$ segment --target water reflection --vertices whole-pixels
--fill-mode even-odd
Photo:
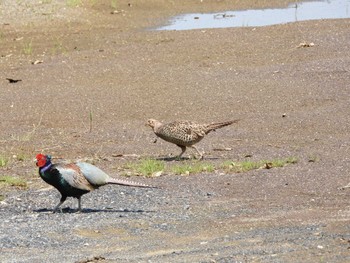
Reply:
[[[168,25],[157,28],[156,30],[184,30],[208,28],[246,27],[255,27],[272,25],[300,21],[322,19],[333,19],[350,18],[350,0],[330,0],[326,1],[298,2],[291,4],[285,8],[231,11],[216,13],[201,14],[199,13],[187,14],[178,16],[171,19]]]

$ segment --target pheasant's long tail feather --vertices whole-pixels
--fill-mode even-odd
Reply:
[[[106,183],[109,184],[115,184],[119,185],[130,186],[144,188],[156,188],[158,187],[147,185],[142,183],[131,181],[119,179],[113,178],[109,177],[111,178],[108,178]]]
[[[207,129],[206,133],[210,133],[209,132],[226,126],[239,122],[237,121],[240,121],[240,119],[235,119],[237,120],[229,121],[222,122],[209,124],[207,125]]]

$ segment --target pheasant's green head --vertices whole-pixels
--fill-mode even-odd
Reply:
[[[45,155],[40,153],[36,155],[36,165],[39,167],[43,167],[47,164],[51,162],[51,156],[49,155]]]

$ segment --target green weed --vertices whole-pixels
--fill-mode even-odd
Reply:
[[[5,156],[0,156],[0,167],[3,167],[7,165],[8,163],[8,158],[4,157]]]
[[[32,40],[29,41],[31,42],[26,42],[23,46],[23,53],[26,55],[32,55],[33,51],[33,49]]]
[[[89,0],[90,7],[91,6],[95,6],[98,0]]]
[[[257,169],[264,168],[268,169],[278,167],[282,167],[288,164],[293,164],[298,162],[297,158],[293,157],[289,157],[285,159],[264,160],[258,161],[243,161],[239,162],[227,161],[222,164],[222,168],[227,169],[231,171],[239,173],[240,172],[247,172],[251,170]]]
[[[286,160],[285,158],[286,164],[296,164],[298,162],[298,158],[296,157],[288,157]]]
[[[259,168],[260,164],[260,162],[246,161],[237,162],[231,161],[225,161],[221,166],[223,169],[238,173],[239,172],[243,172]]]
[[[19,136],[11,135],[12,140],[17,141],[22,141],[20,142],[26,141],[30,141],[35,134],[36,130],[40,127],[42,121],[43,115],[44,114],[42,114],[37,125],[33,125],[33,129],[25,134]]]
[[[27,186],[27,182],[25,180],[11,176],[0,176],[0,185],[3,184],[17,187],[26,188]]]
[[[0,44],[3,40],[4,38],[4,33],[0,31]]]
[[[89,132],[91,133],[92,132],[93,118],[92,110],[90,108],[89,117]]]
[[[66,4],[70,7],[76,7],[82,4],[82,0],[66,0]]]
[[[149,177],[154,176],[159,176],[158,172],[162,173],[162,172],[170,174],[181,175],[185,175],[203,173],[211,173],[216,170],[223,169],[227,171],[236,173],[247,172],[256,169],[269,169],[277,167],[282,167],[288,164],[293,164],[298,162],[298,159],[294,157],[287,157],[289,158],[281,159],[266,160],[252,161],[250,160],[237,162],[231,161],[226,161],[220,165],[215,165],[210,163],[199,161],[193,163],[189,162],[178,163],[174,164],[175,163],[169,164],[162,161],[151,159],[146,159],[139,161],[135,163],[129,163],[124,165],[125,171],[123,171],[123,175],[128,176],[137,175],[141,175]]]
[[[113,9],[117,9],[117,0],[111,0],[111,3],[110,4]]]
[[[165,167],[164,162],[158,160],[148,159],[144,159],[137,163],[128,164],[127,167],[128,168],[133,170],[136,174],[150,177],[151,176],[157,172],[162,171],[163,171]]]
[[[179,174],[181,175],[195,173],[209,172],[213,172],[215,169],[214,165],[213,165],[209,163],[196,162],[198,163],[190,164],[185,164],[175,165],[171,167],[171,172],[175,174]]]
[[[14,156],[17,161],[23,161],[27,159],[28,157],[25,153],[21,152],[19,153]]]
[[[190,164],[184,164],[182,165],[175,165],[171,167],[171,169],[172,173],[177,174],[189,174],[192,169]]]
[[[51,52],[52,52],[53,55],[59,54],[63,54],[67,53],[67,49],[68,48],[64,47],[62,40],[58,38],[56,38],[54,43],[54,47],[53,47]]]

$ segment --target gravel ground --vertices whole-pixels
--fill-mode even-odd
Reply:
[[[295,195],[293,203],[281,203],[271,189],[271,196],[267,195],[264,202],[261,197],[250,198],[238,195],[236,188],[246,188],[250,184],[260,183],[261,177],[280,177],[277,167],[274,172],[270,172],[263,175],[259,172],[246,175],[215,175],[211,174],[188,177],[177,177],[162,179],[173,189],[134,189],[127,187],[119,187],[107,186],[83,197],[83,213],[74,213],[77,203],[71,199],[64,205],[63,213],[52,214],[52,208],[58,200],[58,194],[54,189],[30,190],[10,196],[1,204],[1,262],[91,262],[87,260],[114,262],[275,262],[309,261],[342,262],[347,261],[350,235],[348,221],[349,211],[340,210],[346,203],[332,207],[329,200],[320,200],[319,196]],[[229,184],[236,184],[246,181],[232,189]],[[199,188],[195,185],[199,180],[204,187]],[[282,169],[299,169],[291,166]],[[287,199],[281,195],[279,199]]]
[[[0,185],[0,227],[0,262],[350,262],[350,225],[349,188],[340,189],[349,183],[350,77],[350,19],[310,21],[259,28],[237,28],[163,32],[148,30],[165,23],[170,16],[181,13],[286,6],[289,1],[183,1],[179,4],[161,0],[143,0],[135,2],[91,1],[4,1],[0,2],[0,113],[0,157],[8,162],[0,168],[0,175],[9,175],[25,180],[28,185],[26,189]],[[144,189],[116,186],[105,186],[82,197],[83,213],[74,213],[78,201],[70,199],[63,206],[63,213],[52,214],[52,208],[59,202],[59,193],[40,179],[32,159],[39,152],[50,154],[59,159],[92,161],[113,176],[125,173],[125,164],[135,163],[144,158],[154,159],[179,154],[179,148],[163,141],[153,142],[155,137],[145,123],[148,117],[168,121],[183,119],[206,123],[240,118],[241,122],[209,134],[198,146],[205,154],[204,160],[218,167],[214,172],[183,176],[166,173],[154,178],[130,177],[134,180],[162,187],[158,189]],[[284,167],[237,173],[218,168],[225,161],[255,161],[283,159],[294,156],[299,162]],[[315,43],[312,47],[299,47],[302,42]],[[9,83],[6,78],[21,79],[16,83]],[[180,162],[164,162],[168,168]],[[91,131],[89,118],[92,114],[93,118]]]

